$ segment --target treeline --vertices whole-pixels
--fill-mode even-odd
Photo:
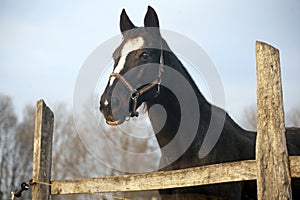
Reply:
[[[130,157],[122,158],[112,154],[109,149],[105,150],[99,144],[99,149],[95,149],[95,152],[89,152],[82,142],[73,119],[73,113],[69,105],[64,104],[60,104],[52,108],[55,119],[53,138],[52,165],[52,180],[62,179],[81,178],[108,176],[124,174],[124,172],[116,170],[108,166],[111,161],[115,164],[129,168],[134,165],[138,166]],[[13,100],[8,96],[0,94],[0,200],[6,200],[10,199],[10,193],[19,187],[22,182],[31,180],[32,175],[32,165],[33,139],[35,115],[35,104],[26,106],[23,111],[22,121],[18,121],[18,116],[15,114]],[[112,131],[108,129],[106,135],[113,143],[122,145],[123,150],[128,150],[136,152],[143,152],[153,148],[153,142],[145,140],[138,146],[134,145],[134,141],[127,137],[123,137],[119,128]],[[107,199],[109,195],[68,195],[54,197],[51,199]],[[96,130],[91,130],[91,124],[85,122],[87,134],[98,134]],[[31,199],[31,191],[23,192],[21,200],[25,200]],[[101,152],[106,160],[100,160],[94,155]],[[143,193],[137,196],[155,196],[156,193]],[[136,196],[133,192],[132,194],[126,194],[127,197]],[[150,163],[154,165],[158,160],[158,158]],[[139,163],[140,166],[146,165],[149,163]],[[88,111],[84,115],[87,115],[92,112]]]
[[[33,139],[35,115],[35,109],[34,105],[29,105],[24,108],[22,120],[19,122],[17,116],[14,111],[14,106],[11,98],[7,96],[0,94],[0,178],[0,200],[6,200],[10,199],[10,192],[19,187],[22,182],[30,180],[32,172],[33,146]],[[72,113],[68,110],[67,106],[61,104],[57,107],[55,115],[55,125],[53,147],[53,160],[52,175],[53,179],[60,179],[80,177],[85,176],[84,171],[90,171],[89,167],[92,168],[96,166],[100,170],[101,162],[100,164],[91,158],[80,142],[78,135],[76,133],[74,124],[72,118]],[[24,192],[20,199],[31,199],[31,192]],[[101,174],[105,174],[105,170],[101,170]],[[89,165],[82,165],[88,161]]]

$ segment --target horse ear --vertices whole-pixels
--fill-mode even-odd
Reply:
[[[125,9],[123,9],[121,14],[120,17],[120,29],[122,33],[126,31],[132,29],[137,27],[131,22],[131,21],[126,13]]]
[[[148,9],[144,19],[144,26],[147,27],[155,27],[159,28],[159,22],[158,17],[154,9],[150,6],[148,6]]]

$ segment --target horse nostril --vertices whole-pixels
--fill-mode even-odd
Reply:
[[[103,113],[103,107],[100,103],[99,111],[102,113]]]
[[[120,104],[120,102],[118,98],[117,97],[113,97],[111,100],[111,104],[113,108],[116,107],[118,107]]]

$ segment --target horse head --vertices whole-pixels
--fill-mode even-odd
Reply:
[[[120,29],[124,39],[114,52],[113,54],[114,64],[113,71],[110,76],[109,80],[100,100],[100,109],[106,120],[107,124],[112,125],[117,125],[122,123],[127,119],[131,117],[137,117],[139,113],[135,110],[144,102],[150,101],[158,95],[160,91],[160,77],[162,72],[163,62],[163,48],[166,44],[162,38],[159,29],[159,23],[157,15],[153,8],[149,6],[144,19],[144,27],[136,27],[129,18],[124,9],[123,10],[120,17]]]

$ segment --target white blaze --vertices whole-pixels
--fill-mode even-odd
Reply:
[[[132,51],[138,50],[139,49],[143,46],[144,42],[144,41],[142,37],[136,37],[138,38],[129,39],[124,45],[121,51],[121,55],[118,64],[114,70],[113,73],[120,73],[124,66],[126,59],[127,55]],[[110,80],[110,85],[111,87],[115,79],[115,77],[111,77]]]
[[[107,106],[109,103],[107,99],[104,101],[104,105]]]

